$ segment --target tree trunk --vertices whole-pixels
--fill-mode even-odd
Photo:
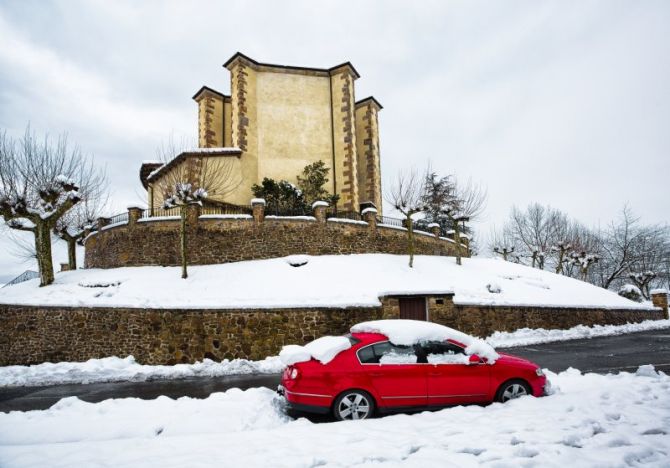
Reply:
[[[412,222],[411,215],[408,215],[406,220],[408,232],[408,243],[409,263],[409,267],[413,269],[414,249],[414,239],[413,226]]]
[[[40,277],[40,286],[46,286],[54,282],[54,276],[51,246],[51,230],[48,223],[44,222],[40,222],[36,224],[35,231],[35,240],[36,256]]]
[[[76,238],[70,237],[66,239],[68,250],[68,268],[71,270],[76,270],[77,266],[76,257]]]
[[[562,248],[559,253],[558,263],[556,267],[555,273],[558,274],[562,274],[563,272],[563,263],[564,251]]]
[[[452,219],[452,221],[454,228],[454,239],[456,242],[456,261],[457,265],[462,265],[462,258],[461,247],[460,232],[458,224],[458,222]]]
[[[182,274],[181,276],[184,280],[188,277],[187,268],[187,241],[186,237],[187,235],[186,229],[187,225],[186,220],[187,212],[186,205],[182,205],[180,208],[180,246]]]

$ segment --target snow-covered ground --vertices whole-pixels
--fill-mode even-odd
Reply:
[[[485,340],[496,348],[503,347],[523,346],[542,343],[608,336],[620,335],[629,333],[670,328],[670,320],[665,320],[649,320],[638,323],[630,323],[622,325],[595,325],[591,327],[582,325],[576,326],[567,330],[555,329],[548,330],[544,329],[533,329],[527,328],[519,329],[513,332],[495,332]]]
[[[496,259],[475,258],[463,260],[463,266],[457,266],[453,257],[416,256],[414,268],[409,268],[405,255],[363,254],[307,257],[309,261],[304,266],[292,267],[290,258],[284,258],[190,267],[188,280],[181,279],[178,267],[130,267],[104,270],[94,269],[59,273],[53,285],[40,289],[36,280],[0,290],[0,303],[135,307],[232,308],[379,306],[380,295],[392,294],[455,293],[454,302],[462,304],[521,305],[646,309],[651,307],[625,299],[610,291],[567,277]]]
[[[35,386],[61,384],[82,384],[101,382],[128,381],[138,381],[195,377],[211,377],[238,374],[280,373],[285,365],[278,356],[270,357],[260,361],[251,361],[239,359],[217,363],[208,359],[194,364],[178,364],[173,366],[147,365],[138,364],[131,355],[125,358],[111,357],[80,362],[45,363],[31,366],[10,366],[0,367],[0,387],[23,386]],[[567,330],[521,329],[514,332],[496,332],[485,340],[494,347],[508,347],[603,336],[609,336],[642,331],[670,328],[670,320],[640,322],[635,324],[595,326],[589,327],[580,325]],[[305,356],[311,357],[310,352],[305,352]]]
[[[132,355],[125,358],[111,357],[80,362],[45,363],[31,366],[8,366],[0,367],[0,387],[17,386],[32,386],[62,384],[84,384],[100,382],[127,381],[140,381],[166,379],[179,379],[193,377],[214,377],[227,375],[280,373],[285,367],[277,356],[258,361],[239,359],[216,362],[208,359],[194,364],[158,365],[143,365],[136,362]]]
[[[123,467],[181,467],[240,466],[255,467],[446,466],[459,467],[481,465],[501,467],[630,466],[667,467],[670,456],[670,378],[645,365],[638,372],[613,375],[581,374],[574,369],[549,376],[557,390],[554,395],[542,398],[525,397],[502,405],[456,407],[430,413],[390,416],[373,420],[315,424],[304,419],[292,420],[283,414],[280,398],[268,389],[230,390],[202,400],[186,398],[174,400],[162,396],[156,400],[120,399],[93,404],[70,398],[62,400],[49,410],[0,414],[0,467],[106,466]]]

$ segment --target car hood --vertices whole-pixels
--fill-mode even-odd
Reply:
[[[516,356],[509,354],[498,352],[499,356],[500,356],[496,362],[497,363],[514,365],[519,366],[519,365],[524,366],[524,365],[530,367],[535,368],[540,366],[533,362],[529,360]]]

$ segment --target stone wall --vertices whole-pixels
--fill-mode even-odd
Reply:
[[[382,298],[382,307],[340,309],[330,308],[214,310],[159,310],[132,308],[79,308],[0,305],[0,365],[26,365],[49,361],[83,361],[93,358],[133,355],[141,364],[168,364],[194,362],[206,358],[217,360],[228,358],[260,359],[277,354],[284,344],[303,344],[319,336],[345,334],[353,324],[363,321],[399,317],[398,298]],[[555,308],[454,306],[450,296],[432,296],[428,298],[429,319],[483,338],[496,330],[512,331],[522,327],[567,328],[580,324],[617,324],[664,318],[668,311],[659,308],[640,311],[628,310],[566,309]]]
[[[350,223],[325,219],[325,207],[316,207],[314,219],[264,217],[257,207],[253,218],[241,219],[201,217],[196,213],[189,217],[189,225],[187,238],[190,264],[210,264],[281,257],[294,254],[307,254],[312,255],[378,253],[405,254],[407,250],[407,233],[402,230],[377,225],[374,213],[367,213],[367,222]],[[131,211],[128,224],[112,226],[88,237],[85,243],[85,264],[87,268],[109,268],[127,266],[152,265],[180,265],[179,242],[179,219],[137,221],[138,211]],[[415,237],[416,253],[428,255],[454,255],[456,244],[451,240],[431,235],[417,233]]]
[[[142,364],[169,364],[193,362],[207,358],[218,360],[229,358],[243,358],[260,359],[270,355],[276,355],[284,344],[305,343],[326,334],[345,334],[354,323],[380,318],[381,310],[377,308],[341,309],[219,310],[161,310],[122,308],[83,308],[16,306],[0,305],[0,365],[26,365],[44,362],[79,361],[110,356],[133,356]]]

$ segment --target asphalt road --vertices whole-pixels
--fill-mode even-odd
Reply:
[[[670,374],[670,329],[665,329],[617,336],[578,340],[504,349],[501,351],[527,358],[548,369],[557,372],[573,367],[583,371],[602,373],[625,371],[633,371],[642,364],[652,364],[658,369]],[[174,398],[185,396],[200,398],[235,387],[243,389],[262,386],[275,389],[279,381],[279,375],[241,375],[212,378],[199,378],[167,381],[163,380],[146,382],[126,382],[28,387],[0,388],[0,411],[46,409],[62,398],[73,396],[88,402],[96,402],[111,398],[136,397],[146,399],[153,399],[163,395]]]

